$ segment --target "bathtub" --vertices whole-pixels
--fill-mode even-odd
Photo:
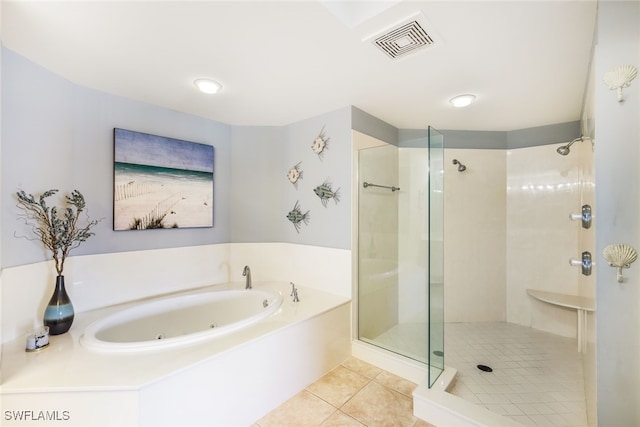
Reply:
[[[136,305],[109,315],[90,324],[84,331],[80,338],[80,344],[89,350],[103,352],[137,352],[159,350],[179,347],[207,341],[249,326],[275,313],[280,309],[283,299],[281,292],[265,289],[261,289],[237,290],[211,291],[168,297]]]
[[[250,425],[341,363],[351,354],[351,309],[350,298],[299,285],[299,302],[292,302],[289,281],[276,282],[254,282],[253,290],[245,290],[243,282],[222,283],[179,293],[76,313],[74,324],[68,333],[52,337],[46,351],[25,353],[25,338],[20,337],[3,345],[0,397],[3,413],[2,427],[26,425],[11,415],[43,411],[62,415],[65,410],[71,419],[63,424],[70,427],[91,425],[160,427],[169,425],[192,426],[210,425],[231,426]],[[120,343],[102,334],[120,325],[134,325],[143,319],[155,318],[155,312],[178,312],[180,320],[169,319],[168,324],[182,323],[182,307],[207,306],[215,300],[232,309],[232,315],[244,304],[234,300],[239,295],[247,304],[253,296],[260,312],[226,325],[216,319],[216,327],[201,331],[175,336],[168,334],[161,340],[133,337],[134,341]],[[145,341],[169,347],[156,347],[157,351],[114,351],[108,349]],[[263,301],[275,297],[264,311]],[[196,337],[202,341],[181,342]],[[91,341],[102,349],[91,349]],[[117,340],[124,341],[120,331]]]

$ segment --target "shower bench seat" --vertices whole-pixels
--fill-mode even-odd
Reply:
[[[574,295],[557,293],[531,289],[527,289],[527,294],[541,301],[551,304],[577,310],[578,351],[583,353],[586,349],[587,312],[595,312],[595,300],[591,298]]]

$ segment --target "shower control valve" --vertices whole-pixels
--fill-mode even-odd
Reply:
[[[577,214],[572,213],[569,217],[573,220],[577,220],[581,221],[582,227],[588,230],[591,226],[592,220],[593,218],[591,205],[586,204],[581,207],[581,213]]]
[[[595,265],[592,260],[592,254],[588,251],[583,252],[580,260],[572,259],[569,261],[570,265],[575,266],[581,266],[581,273],[586,276],[590,276],[592,271],[592,267]]]

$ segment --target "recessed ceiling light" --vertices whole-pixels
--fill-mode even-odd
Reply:
[[[218,92],[222,88],[221,84],[213,80],[209,79],[206,79],[196,79],[194,82],[195,86],[202,92],[208,94],[214,94]]]
[[[448,101],[455,107],[465,107],[471,104],[476,98],[476,96],[471,94],[463,94],[465,95],[460,95],[453,98]]]

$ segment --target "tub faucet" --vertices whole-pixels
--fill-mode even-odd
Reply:
[[[293,302],[298,302],[300,301],[298,295],[297,289],[294,283],[292,282],[289,283],[292,285],[292,290],[290,295],[293,299]]]
[[[245,265],[243,271],[242,275],[246,277],[246,282],[245,289],[252,289],[251,273],[250,269],[248,265]]]

